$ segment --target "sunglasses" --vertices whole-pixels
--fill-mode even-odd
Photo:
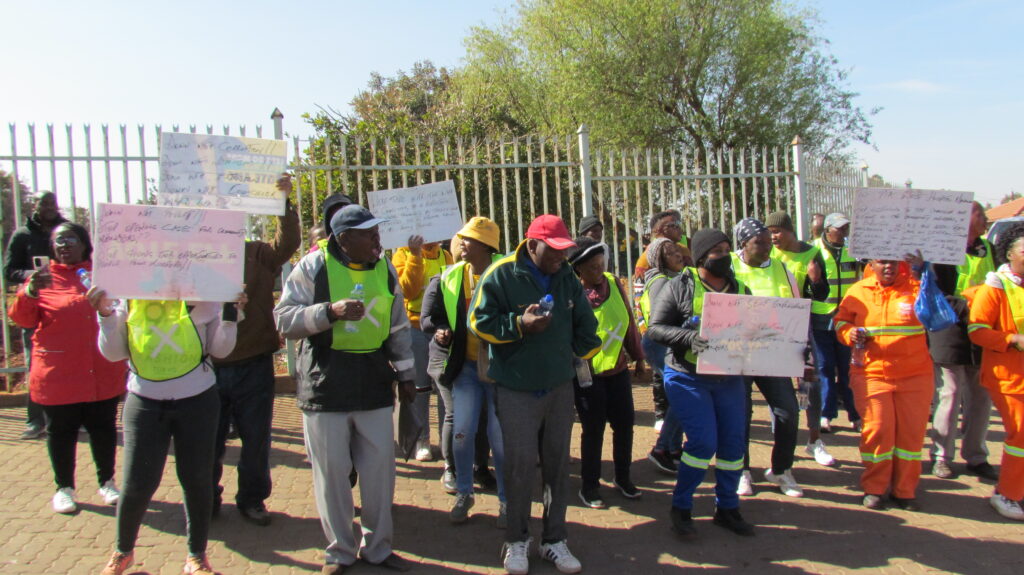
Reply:
[[[60,236],[54,239],[54,244],[58,247],[72,247],[78,245],[80,242],[79,238],[72,236]]]

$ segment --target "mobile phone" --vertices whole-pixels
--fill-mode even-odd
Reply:
[[[237,322],[238,318],[238,311],[235,302],[227,302],[223,304],[221,315],[221,321]]]
[[[50,259],[48,256],[33,256],[32,261],[33,265],[33,269],[38,270],[45,269],[49,267]]]

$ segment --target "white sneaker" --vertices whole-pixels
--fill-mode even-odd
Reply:
[[[805,448],[805,453],[808,455],[813,457],[817,463],[823,466],[834,466],[836,462],[833,456],[828,453],[824,443],[820,438],[813,443],[809,443]]]
[[[765,472],[765,480],[778,486],[783,494],[790,497],[802,497],[804,493],[802,489],[793,478],[791,470],[787,470],[780,475],[775,475],[770,469]]]
[[[65,514],[69,514],[74,513],[77,509],[77,504],[75,498],[75,490],[69,487],[58,489],[58,491],[53,495],[52,501],[52,505],[55,512]]]
[[[754,493],[752,477],[749,470],[743,470],[740,478],[737,491],[737,495],[742,496],[752,496]]]
[[[118,503],[120,495],[119,491],[113,479],[110,479],[101,486],[97,492],[103,499],[106,505],[115,505]]]
[[[417,444],[417,448],[415,454],[415,458],[417,461],[424,462],[432,461],[433,457],[429,442],[421,442]]]
[[[662,429],[664,421],[663,419],[656,419],[653,427],[655,431],[660,432]]]
[[[554,543],[546,544],[541,544],[540,549],[541,556],[545,559],[554,563],[557,569],[562,573],[573,574],[581,572],[582,568],[581,564],[572,554],[567,547],[566,540],[562,540]]]
[[[990,502],[993,508],[1002,516],[1013,520],[1024,521],[1024,510],[1018,502],[1009,499],[999,493],[995,493],[990,497]]]
[[[507,542],[502,546],[503,561],[503,565],[507,573],[514,575],[527,575],[529,568],[528,552],[531,540],[527,539],[526,541],[514,542]]]

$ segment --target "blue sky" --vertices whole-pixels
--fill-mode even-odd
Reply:
[[[462,39],[471,26],[495,23],[513,7],[510,0],[443,1],[229,2],[32,2],[0,0],[7,82],[0,92],[0,121],[18,124],[20,142],[25,140],[25,123],[80,124],[140,124],[233,126],[263,124],[269,133],[271,112],[276,105],[284,112],[286,132],[308,134],[299,116],[321,105],[343,110],[374,70],[388,76],[426,58],[441,66],[457,66],[463,54]],[[884,107],[873,119],[876,150],[861,145],[855,149],[871,170],[894,182],[913,181],[915,187],[973,191],[984,201],[996,202],[1012,190],[1024,194],[1024,179],[1014,167],[1024,148],[1019,132],[1024,125],[1024,54],[1018,31],[1024,19],[1024,2],[1005,0],[943,1],[801,1],[796,4],[818,10],[819,30],[842,67],[850,69],[849,82],[862,108]],[[7,131],[0,139],[0,150],[6,149]]]

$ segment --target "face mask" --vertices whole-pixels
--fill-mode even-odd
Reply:
[[[702,267],[715,276],[724,278],[731,276],[731,262],[732,258],[728,256],[724,256],[716,259],[706,258],[701,267]]]

